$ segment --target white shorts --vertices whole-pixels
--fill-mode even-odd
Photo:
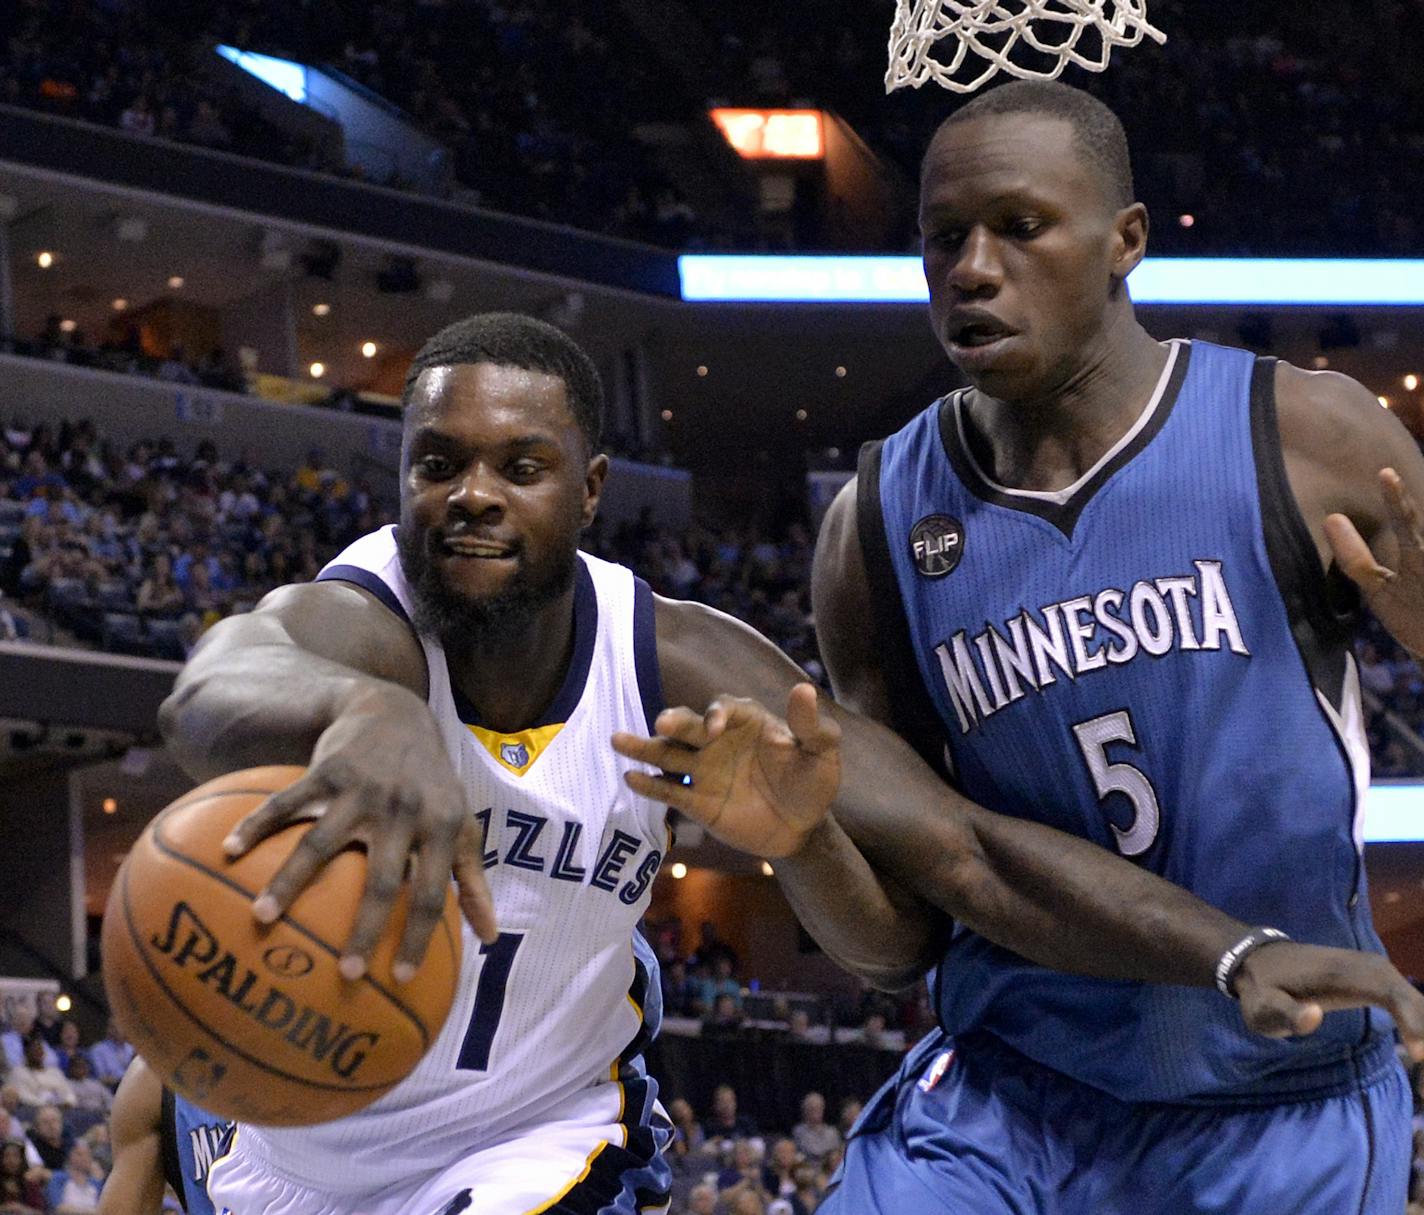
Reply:
[[[630,1127],[620,1119],[623,1101],[616,1084],[601,1084],[582,1091],[551,1108],[546,1117],[471,1151],[440,1171],[398,1180],[371,1195],[329,1194],[278,1176],[244,1151],[240,1125],[227,1154],[212,1164],[207,1189],[218,1215],[537,1215],[630,1215],[668,1211],[671,1175],[661,1152],[671,1137],[670,1123],[655,1102],[652,1125]]]

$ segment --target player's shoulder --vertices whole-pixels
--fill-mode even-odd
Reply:
[[[1277,418],[1282,446],[1289,452],[1337,466],[1350,466],[1357,462],[1377,469],[1380,458],[1398,445],[1411,442],[1401,423],[1368,388],[1346,375],[1334,371],[1302,369],[1282,360],[1275,364],[1274,379]]]

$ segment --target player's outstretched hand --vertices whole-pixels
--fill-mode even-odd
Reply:
[[[1411,495],[1394,469],[1385,467],[1378,477],[1399,553],[1394,570],[1380,564],[1352,522],[1342,514],[1328,515],[1324,523],[1325,533],[1338,566],[1358,585],[1370,608],[1395,638],[1415,654],[1424,654],[1424,534],[1424,511]]]
[[[750,699],[719,697],[703,715],[685,707],[666,710],[655,721],[656,738],[615,733],[612,742],[617,753],[667,772],[692,777],[688,786],[636,770],[626,774],[627,783],[637,792],[668,804],[699,822],[726,844],[757,856],[774,858],[792,855],[825,817],[840,783],[840,726],[820,712],[815,687],[802,683],[789,694],[785,721]]]
[[[1279,942],[1249,954],[1234,984],[1248,1027],[1271,1038],[1310,1034],[1320,1027],[1325,1012],[1376,1005],[1391,1014],[1413,1059],[1424,1060],[1424,997],[1380,954]]]
[[[368,867],[364,894],[339,968],[351,980],[360,978],[409,872],[412,885],[408,915],[392,973],[398,981],[407,981],[424,956],[428,941],[442,913],[452,871],[458,886],[461,909],[477,935],[488,944],[497,937],[493,905],[483,872],[480,832],[432,717],[409,693],[392,685],[389,691],[370,691],[357,696],[320,736],[305,775],[239,822],[223,845],[229,857],[238,857],[285,825],[306,819],[318,819],[252,905],[255,916],[263,922],[273,922],[332,857],[355,841],[366,846]]]

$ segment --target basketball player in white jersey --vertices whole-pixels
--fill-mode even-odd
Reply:
[[[891,732],[845,713],[824,722],[796,666],[748,627],[701,605],[658,600],[628,570],[577,553],[578,534],[593,520],[609,462],[598,452],[602,393],[590,360],[559,331],[524,317],[493,313],[453,325],[421,349],[407,379],[400,524],[358,540],[311,585],[282,588],[251,613],[216,625],[184,670],[160,720],[171,748],[196,779],[260,763],[307,763],[308,775],[242,822],[227,845],[234,856],[294,817],[321,815],[253,908],[273,920],[327,859],[355,839],[369,848],[368,886],[341,965],[356,978],[410,868],[413,904],[396,964],[397,980],[419,964],[453,872],[468,923],[458,998],[442,1032],[412,1076],[364,1112],[319,1126],[284,1129],[241,1126],[208,1178],[216,1209],[236,1215],[577,1215],[622,1215],[667,1209],[668,1171],[659,1153],[672,1131],[638,1057],[660,1014],[655,962],[635,931],[669,841],[659,784],[609,747],[610,734],[647,735],[664,701],[704,706],[724,690],[787,706],[790,725],[730,734],[710,755],[733,761],[705,771],[703,818],[727,843],[762,856],[788,857],[780,875],[804,919],[835,958],[887,987],[922,974],[946,927],[944,916],[879,879],[836,819],[913,852],[943,877],[945,907],[976,930],[1035,961],[1104,976],[1202,985],[1244,926],[1091,844],[1022,820],[986,814],[952,792]],[[1424,1046],[1424,1003],[1376,957],[1283,944],[1248,958],[1241,987],[1246,1020],[1262,1032],[1309,1031],[1324,999],[1386,1003],[1416,1044]]]

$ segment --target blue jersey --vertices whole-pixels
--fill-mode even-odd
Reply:
[[[178,1197],[188,1215],[215,1215],[214,1205],[208,1197],[206,1183],[209,1168],[226,1150],[232,1124],[197,1107],[165,1087],[162,1094],[161,1140],[164,1177]]]
[[[1154,398],[1125,438],[1074,486],[1056,493],[1014,491],[991,481],[967,439],[961,394],[951,394],[861,457],[858,522],[900,730],[968,796],[991,810],[1031,818],[1112,849],[1249,924],[1275,925],[1302,942],[1381,951],[1368,911],[1359,828],[1369,763],[1348,629],[1286,479],[1275,414],[1274,362],[1201,342],[1175,344]],[[1391,1023],[1378,1011],[1336,1012],[1307,1040],[1273,1041],[1246,1032],[1237,1006],[1210,988],[1141,985],[1058,974],[1028,962],[960,926],[932,980],[937,1011],[948,1032],[984,1029],[1035,1061],[1129,1101],[1248,1103],[1345,1091],[1392,1065]]]

